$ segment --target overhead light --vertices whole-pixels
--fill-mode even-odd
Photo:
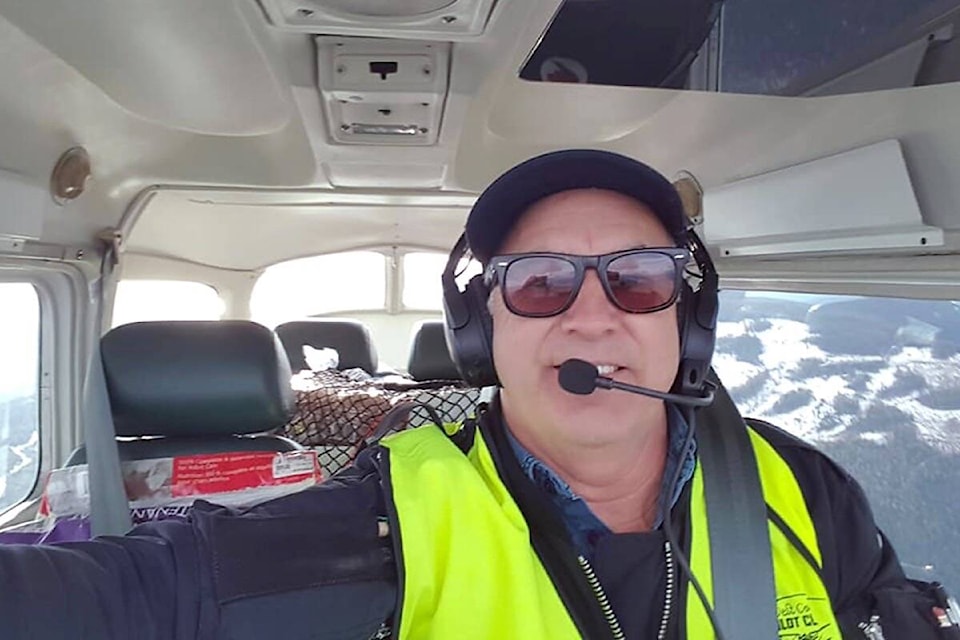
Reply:
[[[78,198],[84,191],[87,181],[91,175],[91,162],[87,151],[81,146],[71,148],[64,152],[58,160],[51,174],[50,186],[51,194],[55,202],[62,205],[71,200]]]
[[[673,177],[673,185],[680,197],[684,212],[691,223],[697,225],[702,222],[703,208],[703,198],[704,192],[697,178],[687,170],[682,170]]]
[[[427,133],[427,130],[415,125],[366,124],[360,123],[354,123],[347,126],[351,133],[359,135],[369,135],[414,136]]]

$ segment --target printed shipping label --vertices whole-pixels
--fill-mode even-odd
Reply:
[[[121,462],[125,490],[131,507],[140,508],[166,506],[203,497],[223,503],[228,502],[252,503],[304,488],[322,481],[322,474],[315,450],[282,453],[266,452],[237,452],[130,461]],[[41,516],[83,514],[89,513],[89,476],[86,464],[51,471],[39,510]],[[147,514],[151,520],[155,514]]]
[[[285,475],[277,475],[278,464],[276,460],[282,455],[266,452],[239,453],[204,455],[181,457],[174,459],[173,490],[173,497],[227,493],[255,487],[265,487],[298,482],[305,476],[313,475],[317,464],[313,462],[304,471]]]
[[[273,478],[278,479],[287,478],[293,476],[308,476],[318,473],[318,464],[317,457],[315,452],[292,452],[290,453],[281,453],[276,455],[273,460]]]

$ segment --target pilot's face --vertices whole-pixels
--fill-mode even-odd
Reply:
[[[489,305],[493,319],[493,345],[495,365],[502,385],[501,397],[506,421],[516,430],[534,430],[540,437],[561,438],[574,445],[606,444],[636,435],[636,430],[665,417],[662,401],[632,394],[599,390],[590,395],[573,395],[558,386],[558,367],[569,358],[580,358],[601,367],[606,375],[622,382],[668,391],[675,377],[679,362],[679,343],[676,304],[652,313],[628,313],[618,308],[607,298],[596,271],[588,269],[577,297],[566,311],[551,317],[534,318],[517,315],[506,307],[500,286],[494,287]],[[527,211],[512,230],[499,254],[550,252],[585,255],[596,255],[643,247],[675,247],[675,243],[649,207],[620,193],[594,189],[579,189],[557,193],[538,202]]]

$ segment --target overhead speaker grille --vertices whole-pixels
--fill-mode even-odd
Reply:
[[[314,0],[314,4],[325,9],[348,16],[385,18],[418,17],[443,10],[456,4],[457,0]]]
[[[467,40],[482,36],[496,0],[259,0],[271,22],[279,28],[304,33],[340,36],[356,36],[443,41]]]

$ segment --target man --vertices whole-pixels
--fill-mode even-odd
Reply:
[[[571,358],[588,362],[604,377],[661,392],[678,389],[676,378],[687,352],[680,332],[696,292],[683,284],[690,240],[678,195],[654,170],[623,156],[595,151],[568,151],[541,156],[511,170],[482,193],[467,222],[466,241],[486,272],[467,289],[476,305],[448,287],[446,300],[454,356],[474,379],[498,379],[501,387],[493,404],[467,425],[427,426],[388,437],[363,453],[352,468],[314,489],[259,505],[242,515],[199,502],[191,521],[143,525],[127,537],[46,548],[0,548],[0,623],[5,638],[500,638],[711,638],[715,631],[679,560],[690,557],[698,584],[710,593],[709,561],[704,562],[703,481],[688,421],[676,403],[628,393],[577,395],[560,386],[559,370]],[[782,638],[863,638],[875,614],[889,638],[938,638],[930,620],[930,600],[904,578],[893,551],[878,532],[861,491],[850,477],[817,452],[773,427],[754,423],[751,437],[772,519],[771,536]],[[462,333],[466,326],[481,327],[469,341]],[[673,543],[665,533],[667,523],[677,534]]]

